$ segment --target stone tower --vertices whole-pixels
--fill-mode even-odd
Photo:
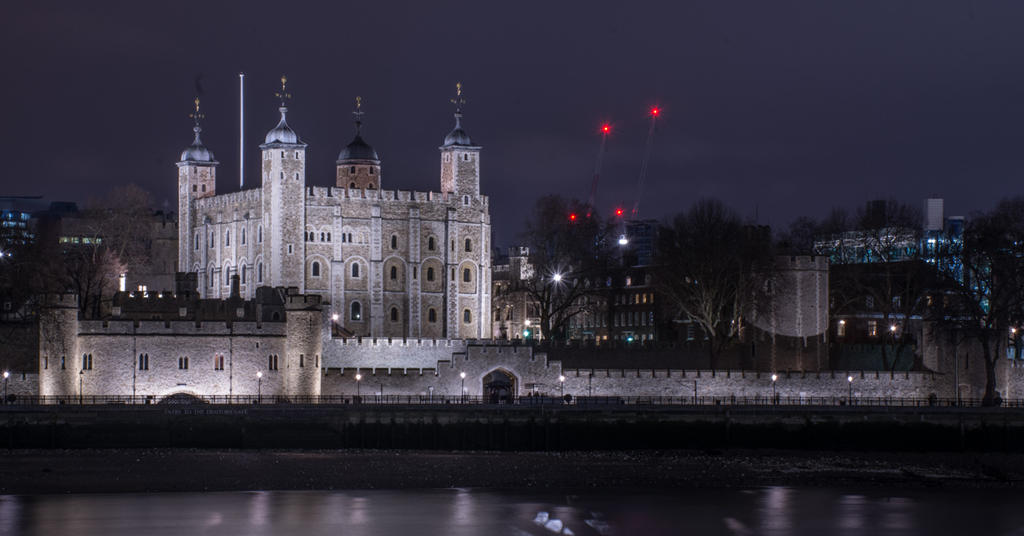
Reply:
[[[321,374],[322,339],[321,335],[322,311],[319,295],[300,295],[289,292],[285,298],[287,344],[285,350],[285,363],[280,364],[285,369],[284,384],[284,392],[290,396],[319,396],[321,392]]]
[[[366,143],[361,136],[361,117],[363,113],[361,109],[361,98],[357,97],[354,115],[356,132],[354,139],[340,153],[337,160],[336,185],[341,188],[360,189],[381,189],[381,169],[379,157],[373,147]]]
[[[461,127],[463,98],[461,82],[457,86],[457,96],[451,101],[456,105],[455,120],[455,128],[444,138],[444,144],[440,147],[441,155],[441,192],[462,196],[478,197],[480,192],[480,157],[481,147],[474,144],[470,137]]]
[[[262,152],[262,194],[263,226],[267,231],[266,243],[264,247],[267,284],[274,286],[297,287],[302,293],[305,288],[304,274],[305,256],[305,208],[304,204],[305,182],[306,144],[302,143],[286,121],[287,108],[284,104],[289,97],[286,87],[287,78],[281,77],[282,87],[278,95],[281,100],[279,123],[265,136],[265,143],[260,145]]]
[[[205,147],[200,139],[201,127],[200,122],[204,115],[200,111],[200,101],[197,96],[194,101],[194,110],[191,116],[194,120],[194,143],[184,150],[177,165],[178,169],[178,197],[179,235],[178,270],[183,272],[191,271],[193,264],[198,260],[195,256],[203,253],[207,249],[203,245],[206,239],[194,221],[194,200],[215,195],[215,178],[217,162],[212,152]]]
[[[83,373],[81,357],[78,352],[78,300],[75,294],[60,294],[58,295],[47,295],[39,314],[39,395],[44,396],[69,396],[79,394],[79,386],[85,384],[79,376]]]

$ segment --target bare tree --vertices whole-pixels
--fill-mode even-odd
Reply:
[[[570,319],[591,309],[594,305],[586,298],[596,295],[608,274],[611,259],[607,233],[608,225],[595,216],[586,217],[586,205],[576,200],[567,200],[555,194],[538,199],[523,237],[530,249],[529,260],[533,272],[508,292],[524,292],[529,300],[537,305],[543,336],[555,340],[563,338]]]
[[[936,308],[936,317],[944,327],[958,333],[964,339],[977,341],[981,347],[981,357],[985,365],[986,383],[983,399],[983,404],[992,405],[998,401],[997,390],[996,367],[1009,338],[1010,329],[1024,321],[1024,197],[1001,201],[992,212],[977,215],[970,220],[965,229],[962,247],[950,248],[944,261],[947,266],[958,266],[960,269],[945,271],[945,287]]]
[[[654,273],[655,284],[669,301],[674,319],[693,322],[701,328],[708,340],[710,365],[715,368],[719,355],[738,335],[746,313],[753,310],[756,302],[769,288],[774,266],[770,233],[766,228],[744,225],[736,213],[717,200],[700,200],[688,212],[677,215],[671,225],[663,226],[660,231]]]

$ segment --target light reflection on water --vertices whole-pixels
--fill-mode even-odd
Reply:
[[[539,535],[543,534],[612,535],[706,534],[717,535],[833,535],[971,534],[1024,536],[1024,512],[1017,507],[1024,495],[1017,491],[945,491],[917,490],[894,493],[882,490],[851,492],[827,489],[774,487],[748,490],[685,490],[665,492],[509,492],[479,489],[335,491],[265,491],[253,492],[0,496],[0,534],[107,536],[130,535],[310,535],[376,536],[441,534],[448,535]]]

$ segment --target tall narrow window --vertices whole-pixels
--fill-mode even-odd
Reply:
[[[351,276],[355,278],[358,278],[360,274],[358,273],[360,272],[359,267],[359,263],[357,262],[353,262],[351,269]]]
[[[428,282],[432,282],[435,280],[435,276],[434,269],[433,267],[429,267],[427,268],[426,277]]]
[[[246,268],[247,267],[243,264],[242,264],[239,269],[240,279],[240,284],[245,285],[247,281]]]
[[[359,302],[352,302],[350,309],[350,320],[357,321],[361,320],[361,306]]]
[[[225,234],[225,247],[231,246],[230,245],[230,231],[226,231]]]
[[[393,265],[390,269],[390,279],[393,280],[397,280],[397,267]]]
[[[390,311],[391,321],[393,322],[397,322],[399,318],[399,313],[397,308],[396,307],[392,307]]]
[[[435,309],[431,308],[428,311],[428,322],[429,322],[433,323],[437,321],[437,314]]]
[[[246,243],[246,232],[245,228],[242,228],[241,231],[240,241],[241,245],[245,245]]]
[[[464,248],[466,252],[471,252],[472,250],[472,244],[471,239],[467,238],[466,240],[465,238]]]
[[[257,267],[257,282],[262,284],[263,280],[263,264],[259,263]]]
[[[268,356],[268,370],[274,371],[278,370],[278,355],[273,354]]]
[[[194,250],[199,250],[199,234],[197,233],[194,238]]]
[[[391,243],[391,249],[393,250],[397,249],[398,245],[398,239],[396,235],[392,235],[391,238],[390,245]]]
[[[320,277],[320,264],[318,261],[314,261],[311,266],[311,273],[312,277]]]
[[[304,354],[300,354],[299,365],[300,369],[304,367]]]
[[[179,366],[179,370],[188,370],[189,366],[189,358],[186,356],[180,356],[178,362]]]
[[[140,371],[144,371],[149,370],[149,356],[145,353],[141,353],[139,356],[139,361],[138,368]]]
[[[262,225],[258,226],[258,235],[257,239],[258,243],[262,243],[263,240]]]
[[[82,370],[92,370],[93,366],[92,359],[92,354],[83,354],[82,359]]]
[[[469,268],[465,268],[463,272],[463,281],[468,283],[471,282],[471,271]]]
[[[214,360],[214,371],[224,371],[224,355],[215,355]]]
[[[434,237],[430,236],[432,237],[428,237],[428,250],[430,251],[434,251],[436,246],[435,245],[435,241]]]
[[[463,313],[463,319],[464,323],[468,324],[472,322],[472,314],[470,310],[469,309],[465,309]]]

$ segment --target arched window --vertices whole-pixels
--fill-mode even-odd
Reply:
[[[325,241],[326,235],[326,233],[322,232],[320,234],[320,240],[321,242]]]
[[[393,322],[397,322],[399,319],[399,312],[397,308],[396,307],[392,307],[390,311],[390,315],[392,323]]]
[[[470,310],[466,308],[463,312],[463,322],[467,324],[471,323],[472,321],[472,314]]]
[[[351,182],[349,187],[350,189],[354,189],[356,188],[356,184],[353,182]]]
[[[350,319],[354,321],[361,321],[361,304],[358,302],[352,302],[350,309]]]
[[[355,166],[351,166],[350,169],[350,174],[354,174],[356,172],[356,168]]]
[[[331,233],[329,232],[327,233],[326,234],[326,240],[327,242],[331,242]]]
[[[398,245],[398,238],[396,235],[392,235],[391,238],[390,246],[392,250],[393,250],[397,249]]]
[[[464,248],[466,252],[471,252],[472,250],[472,244],[471,239],[467,238],[466,240],[465,238],[465,246]]]
[[[194,248],[195,250],[199,250],[199,234],[197,233],[195,234],[194,243]]]
[[[435,280],[435,276],[434,269],[433,267],[428,267],[426,273],[427,281],[431,282]]]
[[[393,280],[397,280],[397,274],[398,276],[397,267],[393,265],[390,269],[390,279]]]
[[[257,282],[262,284],[263,280],[263,264],[259,263],[257,267]]]
[[[262,243],[263,240],[262,225],[258,226],[258,240],[257,238],[258,243]]]
[[[230,286],[231,282],[231,276],[230,267],[226,267],[224,268],[225,278],[225,285]]]
[[[437,321],[437,314],[435,309],[431,308],[428,311],[428,322],[429,322],[433,323]]]
[[[471,282],[471,271],[468,267],[463,270],[463,281],[468,283]]]
[[[246,284],[247,279],[246,272],[246,268],[245,264],[241,264],[239,268],[240,279],[240,283],[243,285]]]
[[[311,273],[312,277],[320,277],[320,264],[318,261],[314,261],[311,266]]]
[[[428,238],[428,250],[430,251],[434,251],[435,249],[435,240],[432,236]]]
[[[229,231],[225,231],[225,247],[231,246],[230,245],[230,231],[228,230]]]
[[[240,241],[241,245],[245,245],[246,243],[246,232],[245,228],[242,228],[241,232]]]
[[[351,273],[352,277],[359,277],[359,263],[357,262],[353,262],[351,270]]]

